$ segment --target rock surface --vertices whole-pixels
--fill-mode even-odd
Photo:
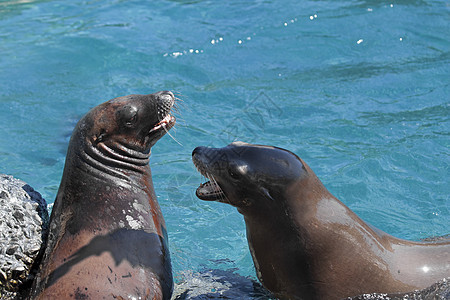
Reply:
[[[38,257],[45,242],[48,229],[48,223],[49,219],[46,202],[39,193],[26,183],[9,175],[0,174],[0,299],[14,299],[21,296],[18,292],[23,289],[24,285],[30,284],[33,278],[33,264]]]

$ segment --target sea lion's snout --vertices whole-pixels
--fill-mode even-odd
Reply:
[[[162,91],[158,93],[159,98],[164,101],[169,101],[173,103],[173,102],[175,98],[174,94],[170,91]]]
[[[206,172],[207,159],[206,158],[204,155],[205,150],[209,149],[207,147],[199,146],[194,149],[192,153],[192,158],[194,165],[197,169],[203,176],[207,177]]]
[[[211,201],[219,201],[225,199],[226,197],[223,191],[219,185],[215,176],[216,173],[219,174],[217,167],[218,165],[216,161],[218,155],[217,150],[218,149],[199,146],[194,149],[192,153],[192,158],[194,165],[201,174],[208,179],[210,180],[205,183],[201,184],[196,191],[196,196],[202,200]]]
[[[158,107],[165,107],[163,108],[169,109],[173,106],[175,101],[175,97],[173,93],[169,91],[160,91],[162,92],[157,93],[156,98],[157,96]]]
[[[199,146],[195,148],[192,152],[192,157],[196,156],[197,155],[202,155],[200,154],[204,151],[205,147],[201,146]]]

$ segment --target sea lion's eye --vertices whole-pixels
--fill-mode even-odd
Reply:
[[[122,121],[125,126],[130,127],[134,126],[136,124],[138,117],[138,110],[136,107],[132,106],[125,106],[120,113],[120,116]]]
[[[130,126],[134,124],[135,123],[137,119],[137,115],[136,114],[134,115],[127,121],[126,120],[126,125]]]

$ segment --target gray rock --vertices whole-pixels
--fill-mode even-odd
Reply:
[[[38,263],[41,251],[45,244],[48,231],[48,225],[49,219],[46,202],[38,192],[24,182],[8,175],[0,174],[0,299],[13,299],[20,298],[19,290],[23,289],[24,285],[30,284],[33,278],[34,262]]]

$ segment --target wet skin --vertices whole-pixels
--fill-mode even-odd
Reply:
[[[173,287],[172,274],[165,223],[154,191],[149,163],[151,147],[175,124],[175,118],[169,114],[175,99],[171,92],[160,92],[149,95],[131,95],[113,99],[92,109],[76,125],[70,141],[63,175],[51,215],[49,239],[39,271],[33,285],[30,298],[35,299],[162,299],[170,299]]]
[[[427,287],[439,280],[450,275],[450,241],[414,242],[396,238],[366,223],[329,192],[306,163],[292,152],[280,148],[236,142],[222,148],[197,147],[193,152],[192,159],[199,172],[211,180],[197,188],[196,194],[201,200],[222,202],[235,206],[245,219],[248,242],[258,277],[262,284],[278,297],[288,299],[340,299],[365,293],[394,293],[407,292]]]

